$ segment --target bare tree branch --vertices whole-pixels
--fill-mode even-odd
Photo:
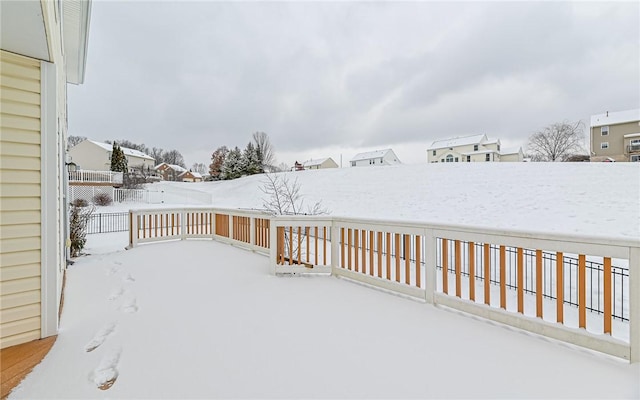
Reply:
[[[572,123],[566,122],[552,124],[537,132],[530,136],[528,146],[528,152],[531,156],[533,161],[565,161],[575,154],[583,153],[585,151],[583,146],[584,136],[584,126],[582,121]]]

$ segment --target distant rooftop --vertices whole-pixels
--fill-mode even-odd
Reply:
[[[389,149],[386,149],[384,150],[380,150],[368,152],[359,153],[354,156],[351,160],[352,161],[357,161],[383,157],[387,155],[387,153],[393,150]]]
[[[434,141],[426,150],[434,150],[453,147],[463,146],[475,144],[479,144],[484,142],[488,142],[487,134],[478,134],[474,135],[457,137],[439,140]],[[496,142],[495,140],[490,143]]]
[[[322,158],[320,159],[314,159],[306,161],[303,164],[304,167],[308,167],[320,165],[330,158]]]
[[[632,110],[613,112],[608,112],[591,116],[591,122],[590,126],[595,127],[618,124],[637,121],[640,121],[640,109],[636,109]]]
[[[155,159],[146,154],[142,152],[137,150],[124,147],[120,147],[124,154],[130,156],[147,159],[149,160],[153,160]],[[90,142],[95,144],[108,151],[110,151],[113,149],[113,145],[111,144],[89,140]]]

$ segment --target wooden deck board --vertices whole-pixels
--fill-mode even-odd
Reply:
[[[33,341],[23,344],[10,347],[0,350],[0,398],[5,399],[9,394],[24,378],[35,366],[39,364],[52,347],[58,336],[53,336],[47,338]]]

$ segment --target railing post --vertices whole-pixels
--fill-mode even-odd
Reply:
[[[332,276],[334,274],[333,271],[339,267],[339,252],[340,246],[339,229],[332,218],[330,228],[330,235],[331,257]]]
[[[630,347],[630,363],[640,362],[640,247],[631,247],[629,253],[629,320],[630,324],[629,327],[630,339],[629,343]]]
[[[255,217],[250,216],[249,218],[250,224],[250,245],[256,246],[256,235],[255,228],[256,224],[255,221]]]
[[[425,264],[425,301],[430,304],[435,304],[436,280],[437,275],[436,271],[437,259],[437,240],[432,229],[426,229],[424,234],[425,238],[425,252],[424,256]]]
[[[185,240],[186,238],[186,217],[187,211],[185,210],[181,210],[179,216],[180,214],[180,236],[181,240]]]
[[[276,275],[276,268],[278,256],[278,243],[277,232],[278,230],[275,223],[275,217],[271,217],[270,220],[269,238],[270,248],[269,255],[270,253],[269,261],[270,259],[270,271],[272,275]]]
[[[229,234],[228,238],[233,240],[234,238],[234,234],[233,227],[234,223],[233,220],[233,216],[230,212],[229,215],[228,219],[229,229]]]

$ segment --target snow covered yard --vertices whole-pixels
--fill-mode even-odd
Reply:
[[[638,398],[640,394],[640,366],[615,359],[373,289],[346,280],[331,277],[287,278],[268,275],[268,258],[214,241],[183,241],[144,245],[125,252],[127,233],[89,235],[87,253],[68,270],[66,295],[59,338],[47,357],[12,394],[11,398],[304,398],[312,397],[421,398],[560,398]],[[96,387],[111,377],[117,378],[110,389],[103,391]]]

